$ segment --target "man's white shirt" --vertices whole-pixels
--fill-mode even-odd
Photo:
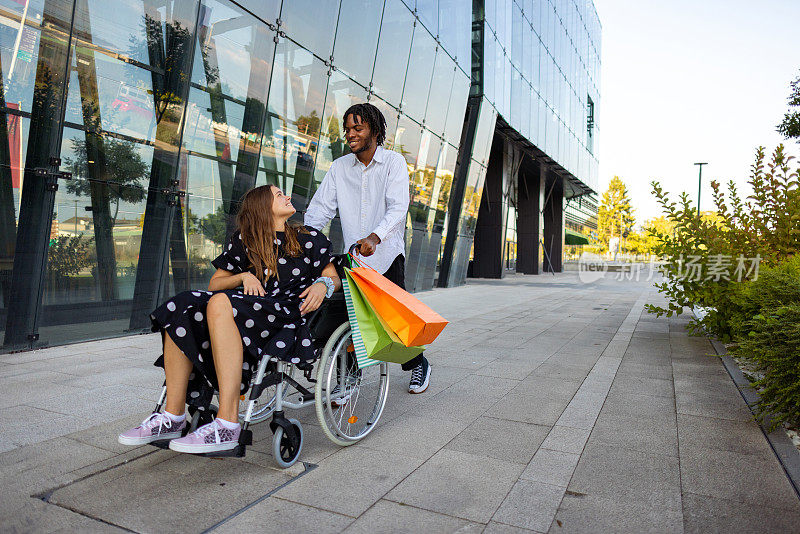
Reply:
[[[409,176],[406,161],[402,155],[379,146],[369,165],[365,167],[352,152],[335,160],[314,195],[306,211],[304,221],[307,226],[322,230],[336,214],[338,208],[346,251],[358,241],[374,232],[381,240],[372,256],[359,258],[365,263],[380,273],[385,273],[398,255],[405,254],[404,234],[409,202]]]

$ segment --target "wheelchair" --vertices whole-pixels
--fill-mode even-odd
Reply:
[[[252,432],[248,427],[271,418],[269,426],[273,433],[272,453],[278,466],[288,468],[298,460],[303,447],[303,429],[299,420],[285,417],[285,409],[300,409],[314,405],[318,421],[328,439],[340,446],[352,445],[367,436],[376,426],[385,406],[389,384],[389,365],[385,362],[361,369],[357,365],[343,292],[337,291],[307,318],[315,346],[320,355],[316,362],[300,370],[296,365],[264,355],[253,375],[248,393],[240,398],[239,421],[242,426],[239,443],[234,449],[201,455],[212,457],[244,457],[247,446],[252,444]],[[216,414],[217,407],[213,404],[205,409],[189,408],[191,418],[186,433],[212,421]],[[166,399],[166,384],[154,411],[160,412]],[[313,391],[299,382],[295,376],[298,371],[302,372],[307,382],[313,386]],[[168,448],[168,441],[159,441],[151,444],[161,448]]]

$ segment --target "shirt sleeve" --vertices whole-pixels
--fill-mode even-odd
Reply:
[[[312,268],[312,277],[316,280],[322,273],[325,267],[333,261],[333,255],[331,251],[332,245],[329,239],[321,232],[309,227],[308,229],[310,233],[312,246],[310,250],[310,257]]]
[[[386,236],[405,225],[410,200],[409,189],[410,180],[407,166],[403,157],[396,157],[390,166],[385,200],[386,204],[386,211],[384,217],[373,231],[381,241],[385,240]]]
[[[237,274],[247,271],[250,267],[248,257],[239,232],[237,231],[232,236],[230,240],[225,246],[222,253],[211,262],[214,267]]]
[[[304,216],[304,225],[321,230],[335,217],[337,209],[337,200],[334,165],[332,166],[323,179],[319,187],[314,194]]]

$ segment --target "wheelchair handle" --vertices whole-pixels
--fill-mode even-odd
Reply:
[[[354,243],[350,248],[348,252],[348,254],[352,255],[354,251],[354,250],[358,249],[358,250],[360,254],[361,244],[359,243]]]

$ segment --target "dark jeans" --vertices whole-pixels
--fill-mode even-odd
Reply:
[[[398,255],[383,276],[395,284],[404,289],[405,289],[405,282],[404,255]],[[401,366],[404,371],[409,371],[423,362],[424,358],[423,354],[421,353],[411,360],[405,363]]]

